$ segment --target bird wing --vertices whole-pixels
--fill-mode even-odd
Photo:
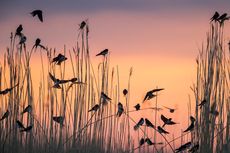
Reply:
[[[167,119],[164,115],[161,115],[161,119],[164,123],[168,121],[168,117]]]
[[[50,72],[49,75],[53,82],[56,82],[57,80]]]
[[[41,22],[43,22],[43,17],[42,12],[40,13],[38,13],[38,17]]]
[[[164,88],[160,88],[158,89],[154,89],[150,91],[148,91],[152,93],[157,92],[163,90],[164,90]]]

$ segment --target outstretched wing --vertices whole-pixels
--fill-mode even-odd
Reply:
[[[58,80],[50,73],[49,74],[49,75],[52,81],[55,82]]]

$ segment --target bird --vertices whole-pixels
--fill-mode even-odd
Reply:
[[[180,148],[175,149],[175,152],[178,153],[184,151],[189,148],[192,144],[191,142],[188,142],[184,144],[179,147]]]
[[[104,56],[108,54],[108,49],[104,49],[104,50],[97,54],[96,56],[102,56],[100,55]]]
[[[15,34],[15,36],[17,36],[21,37],[22,36],[22,32],[23,28],[21,23],[17,28]]]
[[[88,112],[94,111],[95,112],[101,107],[97,104],[93,106]]]
[[[182,132],[186,132],[190,131],[190,132],[194,129],[195,125],[195,118],[191,116],[190,117],[191,123],[187,129]]]
[[[33,17],[37,16],[40,21],[43,22],[43,14],[42,10],[35,10],[30,13]]]
[[[21,115],[22,113],[22,115],[27,112],[30,113],[32,112],[32,107],[33,106],[29,105],[22,111]]]
[[[52,61],[52,63],[54,63],[58,65],[59,65],[66,60],[68,59],[63,55],[62,54],[58,54],[58,56],[54,57]]]
[[[155,126],[150,122],[152,121],[149,121],[146,117],[145,119],[145,123],[147,127],[150,127],[155,129]]]
[[[162,127],[164,127],[166,125],[172,125],[177,124],[171,120],[173,119],[171,118],[167,118],[163,115],[161,115],[161,119],[164,123]]]
[[[227,13],[225,13],[223,14],[216,19],[219,21],[220,21],[226,18],[227,17]]]
[[[151,138],[146,138],[145,141],[148,145],[153,145],[154,143],[149,139]]]
[[[19,131],[21,132],[30,132],[31,131],[33,126],[31,125],[27,127],[22,129],[22,130]]]
[[[169,134],[169,132],[168,132],[161,127],[159,125],[157,128],[159,133],[162,134],[162,133],[165,134]]]
[[[200,104],[196,105],[201,107],[199,108],[201,108],[207,103],[206,99],[203,99]]]
[[[119,101],[118,106],[117,116],[120,117],[124,111],[124,109],[122,103],[121,104]]]
[[[128,93],[128,90],[126,89],[123,90],[123,94],[125,97]]]
[[[26,36],[22,34],[20,38],[19,44],[21,44],[19,45],[25,44],[25,43],[27,39],[27,37]]]
[[[82,21],[80,25],[79,24],[81,30],[82,29],[86,26],[86,21]]]
[[[10,88],[7,88],[1,91],[0,90],[0,95],[5,95],[12,91],[12,89],[13,89],[17,86],[19,85],[17,83],[16,85]]]
[[[70,81],[68,80],[61,80],[54,77],[56,76],[53,76],[50,72],[49,75],[51,79],[54,83],[53,88],[57,88],[60,89],[61,88],[60,84],[68,83]]]
[[[63,121],[64,123],[64,117],[62,116],[56,116],[52,117],[54,121],[58,123],[62,126],[64,126]]]
[[[152,93],[154,93],[165,89],[161,88],[159,89],[154,89],[147,92],[144,98],[143,102],[147,100],[149,100],[155,97],[156,97],[156,95]]]
[[[33,47],[32,48],[36,47],[35,48],[36,50],[38,46],[45,50],[47,49],[42,45],[41,44],[41,39],[39,38],[37,38]]]
[[[144,124],[144,119],[142,117],[134,127],[134,130],[136,130],[141,126]]]
[[[171,108],[164,106],[163,107],[167,109],[168,109],[170,113],[174,113],[176,109],[175,108]]]
[[[101,92],[101,97],[100,97],[102,101],[103,104],[107,104],[107,101],[111,101],[112,99],[109,97],[103,92]]]
[[[136,111],[140,110],[140,104],[139,103],[134,106],[134,107],[136,110]]]
[[[210,20],[210,22],[215,21],[215,22],[218,21],[219,16],[220,16],[218,12],[216,11]]]
[[[139,142],[140,147],[141,146],[145,143],[145,139],[143,138],[141,138]]]
[[[225,13],[219,17],[218,20],[220,24],[221,27],[223,25],[225,21],[230,19],[230,16],[227,17],[227,13]]]
[[[9,110],[7,110],[3,115],[0,120],[1,121],[7,118],[8,118],[9,114]]]
[[[198,151],[199,149],[199,144],[194,145],[191,149],[190,147],[189,152],[194,153]]]
[[[23,124],[24,123],[21,123],[18,119],[16,122],[18,128],[20,129],[24,129],[25,128]]]

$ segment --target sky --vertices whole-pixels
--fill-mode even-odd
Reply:
[[[143,99],[145,92],[156,87],[161,87],[166,89],[158,97],[160,105],[165,105],[171,107],[178,107],[178,112],[174,115],[175,120],[186,120],[186,116],[181,114],[187,114],[187,104],[189,100],[189,95],[193,97],[190,87],[196,80],[196,63],[195,61],[199,50],[205,41],[210,25],[209,20],[216,10],[222,13],[229,12],[230,0],[222,0],[218,1],[214,0],[119,0],[97,0],[93,1],[77,0],[48,0],[50,1],[42,0],[37,1],[29,0],[1,0],[0,5],[0,55],[4,52],[6,47],[9,43],[10,32],[14,32],[18,25],[22,24],[24,28],[24,32],[27,36],[29,45],[32,45],[37,37],[41,38],[43,44],[61,51],[65,44],[69,50],[76,45],[79,24],[83,20],[88,19],[90,30],[89,38],[90,48],[90,54],[95,64],[101,63],[101,59],[94,56],[100,51],[106,48],[110,50],[111,65],[115,67],[118,66],[120,70],[122,88],[127,87],[128,76],[130,67],[133,67],[134,71],[131,81],[131,89],[132,95],[131,100],[133,104]],[[35,9],[41,9],[44,13],[44,23],[40,23],[37,19],[32,17],[29,13]],[[228,22],[225,26],[225,41],[227,42],[230,38],[230,25]],[[183,128],[189,123],[185,122],[177,128]],[[144,105],[149,106],[154,105],[154,100]],[[33,57],[34,59],[40,57]]]

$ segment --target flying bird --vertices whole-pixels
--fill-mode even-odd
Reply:
[[[134,107],[136,110],[136,111],[140,110],[140,104],[139,103],[134,106]]]
[[[0,120],[1,121],[7,118],[8,118],[9,114],[9,110],[7,110],[3,115]]]
[[[30,105],[28,105],[22,112],[21,114],[23,115],[23,114],[27,112],[27,113],[31,113],[32,111],[32,106]]]
[[[58,56],[53,58],[52,63],[54,63],[58,65],[59,65],[66,60],[68,59],[63,55],[62,54],[58,54]]]
[[[31,125],[19,131],[22,132],[30,132],[31,131],[33,126]]]
[[[96,56],[102,56],[100,55],[104,56],[108,54],[108,49],[104,49],[104,50],[97,54]]]
[[[143,102],[147,100],[149,100],[157,96],[155,95],[154,94],[154,93],[165,89],[161,88],[159,89],[154,89],[147,92],[144,98]]]
[[[15,34],[15,38],[17,36],[21,37],[22,36],[22,32],[23,28],[21,24],[17,27]]]
[[[210,22],[215,21],[215,22],[218,21],[219,16],[220,16],[218,12],[216,11],[210,20]]]
[[[168,109],[170,113],[174,113],[176,109],[175,108],[171,108],[164,106],[163,107],[167,109]]]
[[[146,117],[145,119],[145,123],[147,127],[150,127],[155,129],[155,126],[150,122],[152,121],[149,121]]]
[[[189,132],[193,131],[193,130],[195,126],[195,118],[191,116],[190,115],[191,124],[189,126],[184,132],[186,132],[191,131]]]
[[[144,119],[142,117],[134,127],[134,130],[136,130],[141,126],[144,124]]]
[[[122,105],[119,101],[118,106],[117,116],[120,117],[124,111],[123,105]]]
[[[199,144],[194,145],[190,150],[189,148],[189,152],[194,153],[196,153],[199,149]]]
[[[184,144],[180,146],[180,147],[175,150],[176,153],[178,153],[184,151],[189,148],[192,144],[191,142],[188,142]]]
[[[23,124],[24,123],[21,123],[18,119],[16,122],[18,128],[20,129],[24,129],[25,128]]]
[[[167,118],[163,115],[161,115],[161,119],[164,123],[162,127],[164,127],[166,125],[172,125],[177,124],[171,120],[173,119],[171,118]]]
[[[0,91],[0,95],[5,95],[12,91],[12,89],[14,89],[17,85],[18,87],[18,84],[14,86],[13,87],[4,89],[5,90]]]
[[[55,116],[54,115],[53,120],[58,123],[62,126],[64,126],[63,121],[64,123],[64,117],[62,116]]]
[[[128,90],[126,89],[123,90],[123,94],[125,97],[128,93]]]
[[[95,112],[101,107],[97,104],[93,106],[88,112],[94,111]]]
[[[196,105],[201,107],[199,108],[201,108],[207,103],[206,99],[203,99],[200,104]]]
[[[35,10],[30,13],[33,17],[37,16],[40,21],[43,22],[43,14],[42,10]]]
[[[56,76],[53,76],[50,72],[49,75],[51,79],[54,83],[53,88],[57,88],[60,89],[61,88],[60,84],[68,83],[70,81],[68,80],[61,80],[54,77]]]
[[[161,127],[159,125],[157,128],[159,133],[162,134],[162,133],[165,134],[169,134],[169,132],[168,132]]]

